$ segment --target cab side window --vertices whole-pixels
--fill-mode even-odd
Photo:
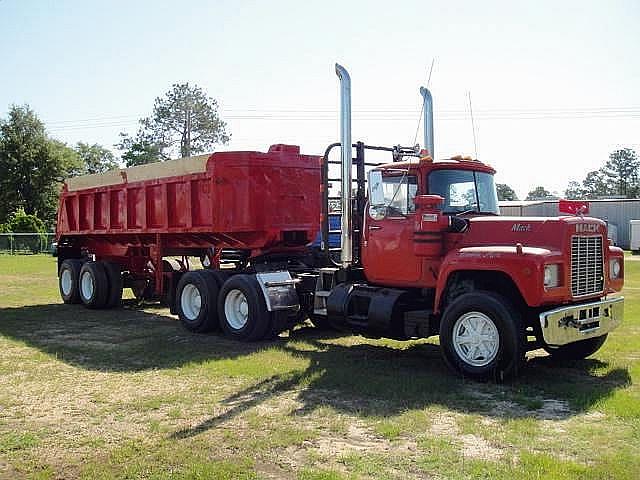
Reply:
[[[383,190],[385,202],[387,206],[387,215],[392,217],[395,216],[403,216],[415,212],[415,205],[414,201],[417,191],[417,177],[413,175],[399,175],[395,176],[389,176],[383,177]]]

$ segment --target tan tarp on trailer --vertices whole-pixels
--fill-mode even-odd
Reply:
[[[207,161],[211,154],[201,155],[159,162],[122,169],[113,170],[103,173],[86,175],[70,178],[66,180],[68,191],[73,191],[147,180],[192,174],[206,172]]]

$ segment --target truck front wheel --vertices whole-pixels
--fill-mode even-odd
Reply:
[[[493,378],[498,382],[516,376],[525,359],[526,347],[526,339],[520,315],[505,298],[492,292],[479,291],[461,295],[448,305],[441,319],[440,334],[440,345],[446,363],[454,370],[466,376],[482,380]]]
[[[255,341],[263,339],[267,334],[271,326],[272,321],[271,314],[268,310],[259,284],[254,275],[238,274],[226,280],[220,292],[218,304],[221,326],[226,335],[231,338],[242,341]]]
[[[561,346],[557,347],[544,346],[544,349],[551,355],[554,360],[581,360],[591,355],[601,348],[605,342],[608,335],[606,334],[601,336],[587,339]]]

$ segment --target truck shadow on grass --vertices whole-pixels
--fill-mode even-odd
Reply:
[[[536,357],[529,360],[520,378],[512,383],[503,385],[477,383],[457,376],[448,370],[441,359],[438,345],[430,343],[382,342],[304,327],[274,341],[248,344],[231,341],[217,335],[196,335],[185,331],[177,320],[164,309],[147,307],[143,310],[130,303],[125,309],[117,311],[90,311],[78,306],[60,305],[43,305],[0,309],[0,334],[26,344],[69,364],[83,369],[116,372],[133,372],[154,369],[167,369],[226,359],[242,359],[266,350],[275,350],[306,361],[306,367],[273,374],[273,368],[265,368],[254,384],[222,400],[225,411],[204,421],[200,424],[173,434],[174,439],[189,437],[221,424],[259,404],[286,392],[293,392],[301,406],[294,414],[304,414],[322,406],[328,406],[349,414],[385,417],[399,414],[407,410],[436,406],[502,418],[524,417],[547,418],[565,418],[584,411],[632,382],[627,368],[610,368],[606,362],[590,359],[554,366],[548,357]]]

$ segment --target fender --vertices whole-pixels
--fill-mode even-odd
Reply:
[[[436,286],[435,307],[435,313],[439,313],[441,298],[451,274],[457,271],[466,271],[470,270],[502,272],[512,279],[528,306],[539,306],[542,301],[542,296],[546,293],[543,286],[544,264],[550,262],[562,262],[562,253],[540,248],[518,246],[494,246],[464,247],[452,250],[445,256],[440,269]]]

